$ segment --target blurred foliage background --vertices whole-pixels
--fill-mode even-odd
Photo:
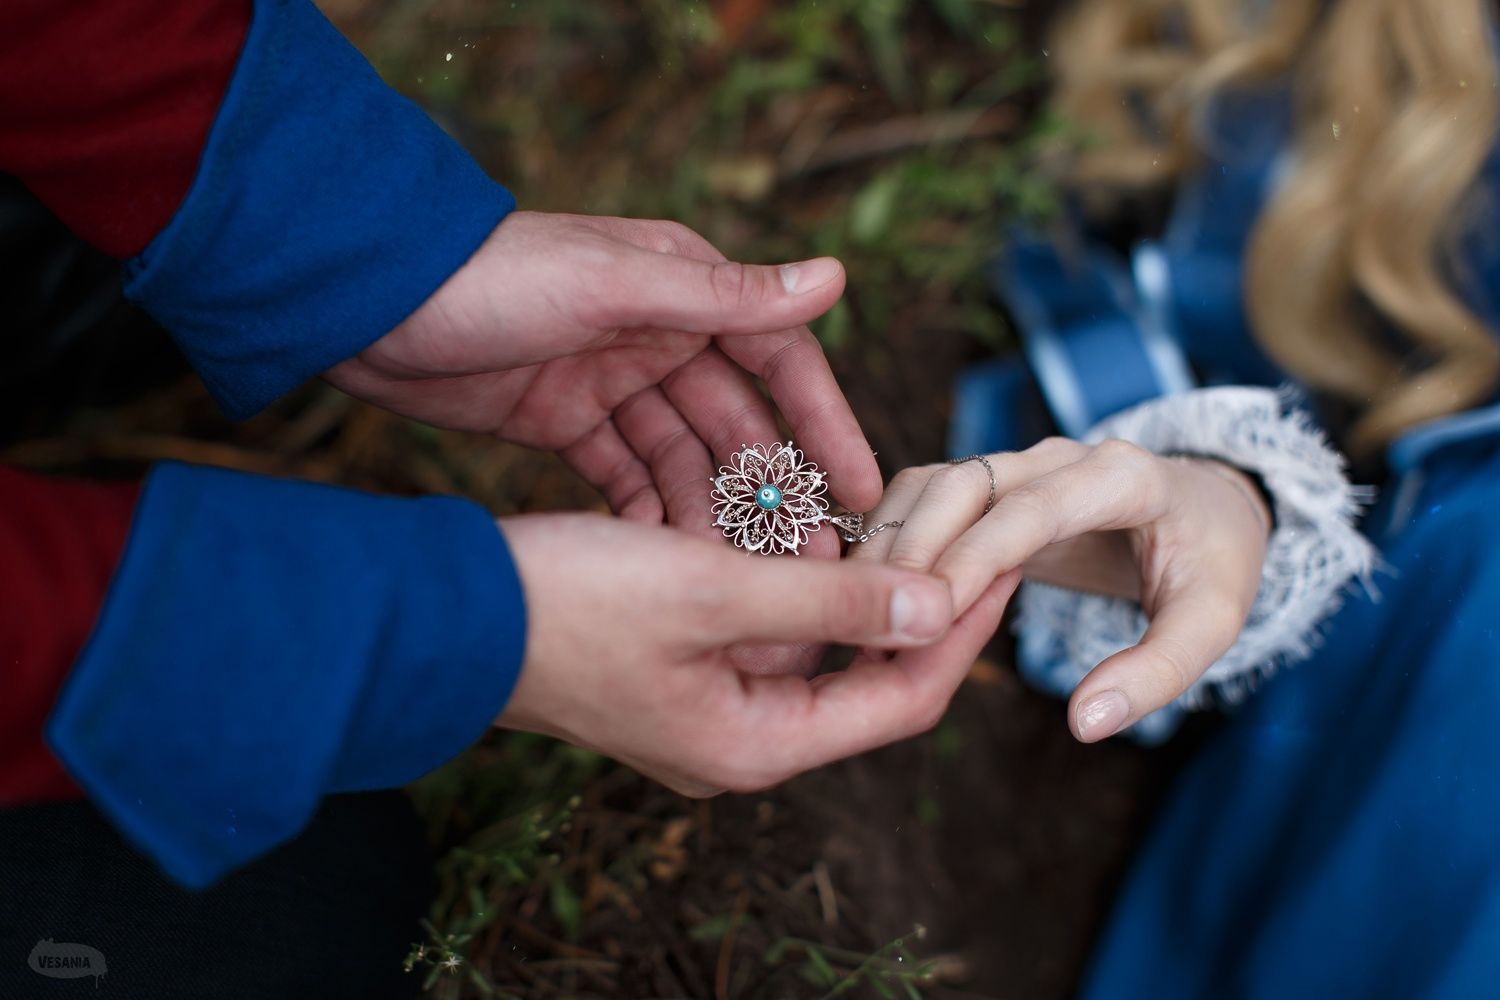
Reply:
[[[849,268],[848,294],[815,328],[887,472],[942,457],[950,385],[960,366],[1006,347],[1009,331],[979,277],[1007,221],[1045,219],[1058,205],[1042,164],[1070,130],[1042,112],[1049,2],[1015,0],[323,0],[322,6],[395,87],[426,107],[531,209],[674,218],[700,231],[732,258],[767,263],[836,254]],[[1049,997],[1069,991],[1130,846],[1181,751],[1073,744],[1059,704],[1020,687],[1002,638],[974,670],[944,723],[925,737],[820,771],[766,794],[687,802],[594,755],[540,738],[496,734],[413,790],[431,831],[440,894],[406,962],[434,997]],[[164,341],[88,362],[99,385],[116,385],[127,367],[151,372],[149,392],[81,394],[79,366],[42,409],[11,420],[0,460],[45,469],[138,472],[150,461],[173,458],[401,493],[459,493],[501,514],[603,505],[560,461],[473,435],[433,431],[311,383],[245,424],[229,424]]]
[[[834,359],[860,374],[866,412],[891,410],[887,458],[901,464],[934,458],[951,357],[1005,343],[1005,326],[986,296],[978,271],[1007,217],[1047,215],[1054,209],[1055,194],[1033,162],[1062,129],[1034,111],[1045,58],[1032,40],[1040,18],[1035,6],[968,0],[724,0],[720,2],[569,0],[526,2],[335,0],[325,6],[391,81],[434,113],[533,209],[676,219],[690,224],[733,258],[778,262],[829,253],[846,261],[850,293],[815,329]],[[948,361],[906,371],[909,356],[931,351]]]

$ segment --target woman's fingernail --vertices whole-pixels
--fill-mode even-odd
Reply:
[[[948,626],[951,613],[951,604],[944,586],[934,581],[926,584],[912,583],[903,584],[893,592],[890,603],[890,629],[895,636],[912,641],[928,641],[941,636]]]
[[[841,271],[841,266],[835,258],[818,258],[813,260],[783,266],[779,268],[780,277],[785,291],[789,294],[803,294],[816,290],[836,278]]]
[[[1095,696],[1082,704],[1077,711],[1077,726],[1080,737],[1089,742],[1101,740],[1116,733],[1130,716],[1130,704],[1121,691],[1109,690]]]

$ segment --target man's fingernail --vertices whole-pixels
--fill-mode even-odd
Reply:
[[[1130,715],[1130,705],[1128,699],[1119,690],[1109,690],[1092,697],[1081,705],[1077,712],[1078,733],[1082,739],[1089,742],[1101,740],[1114,734],[1121,728]]]
[[[812,260],[783,266],[779,268],[780,277],[785,291],[789,294],[804,294],[821,287],[836,278],[841,270],[841,265],[834,258],[819,258]]]
[[[900,586],[893,592],[890,604],[890,627],[894,635],[907,640],[924,641],[939,637],[947,628],[952,610],[944,587],[936,582],[929,584],[908,583]]]

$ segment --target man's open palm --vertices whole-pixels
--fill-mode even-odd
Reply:
[[[666,521],[700,534],[714,534],[707,485],[717,463],[744,444],[778,437],[774,410],[749,377],[762,377],[801,446],[828,471],[832,494],[852,509],[867,509],[879,499],[882,484],[871,452],[806,322],[828,310],[843,292],[844,270],[829,257],[780,267],[728,263],[705,239],[677,223],[517,212],[506,219],[463,268],[396,330],[326,374],[330,382],[366,400],[434,425],[493,433],[507,440],[559,452],[625,516],[642,521]],[[838,545],[832,531],[815,534],[813,555],[833,555]]]

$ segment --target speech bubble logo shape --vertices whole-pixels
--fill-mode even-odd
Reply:
[[[100,980],[107,972],[105,957],[97,948],[77,943],[57,942],[50,938],[37,941],[29,956],[28,965],[34,972],[51,978],[64,979],[94,976],[96,989]]]

